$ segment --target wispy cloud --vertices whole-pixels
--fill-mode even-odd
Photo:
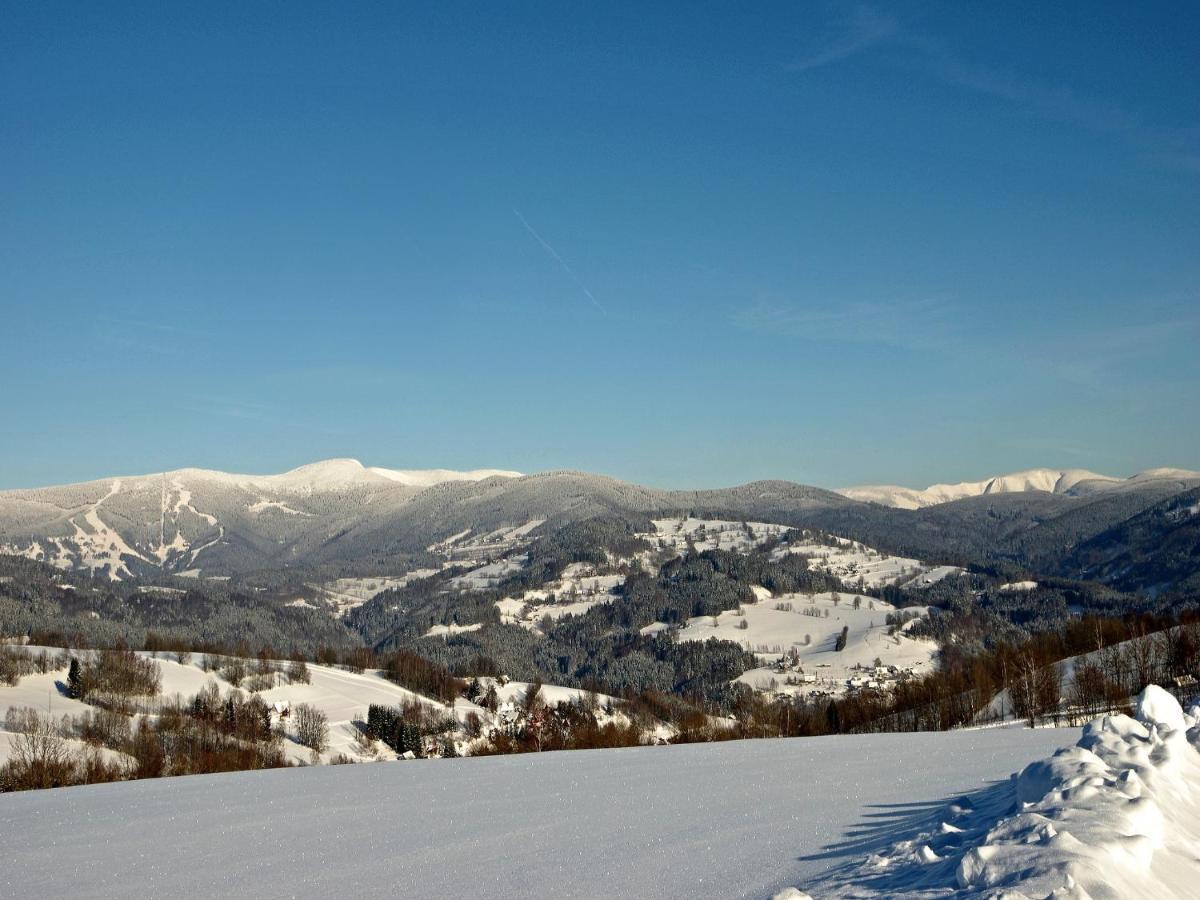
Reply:
[[[1131,368],[1158,360],[1169,366],[1173,354],[1190,351],[1200,337],[1200,310],[1200,298],[1155,302],[1144,301],[1128,304],[1136,313],[1127,321],[1087,322],[1051,332],[1030,322],[1015,321],[986,324],[976,321],[961,304],[937,297],[913,300],[789,302],[758,301],[732,313],[732,323],[743,330],[810,341],[891,347],[970,360],[990,359],[1014,366],[1033,366],[1050,379],[1081,386],[1107,387],[1126,375]]]
[[[898,32],[896,20],[869,6],[862,5],[854,8],[846,19],[838,24],[837,33],[825,40],[823,44],[810,49],[807,54],[785,65],[788,71],[798,73],[814,70],[846,59],[881,43]]]
[[[244,421],[253,421],[276,422],[274,407],[246,399],[216,396],[199,396],[189,398],[180,404],[179,408],[202,415],[234,419]]]
[[[192,344],[202,338],[213,338],[213,334],[167,322],[138,319],[99,317],[94,321],[94,336],[97,341],[116,349],[129,352],[140,352],[161,356],[171,356],[179,352],[181,346]]]
[[[825,301],[818,303],[785,303],[759,302],[735,312],[732,318],[735,325],[743,330],[786,335],[809,340],[881,345],[916,350],[929,350],[949,346],[959,334],[955,307],[942,299],[926,298],[917,300],[877,301]]]
[[[1094,132],[1116,133],[1137,131],[1141,128],[1135,116],[1119,107],[1083,96],[1068,86],[1042,84],[1013,72],[1004,71],[961,59],[936,42],[914,39],[908,42],[911,47],[922,49],[932,74],[950,85],[1025,108],[1046,118],[1076,125]]]
[[[1148,360],[1170,360],[1173,347],[1191,348],[1200,336],[1200,313],[1173,306],[1142,307],[1139,320],[1079,328],[1066,335],[1022,341],[1016,348],[1024,363],[1037,365],[1068,382],[1085,386],[1102,384],[1114,374]]]
[[[598,310],[607,316],[607,311],[584,284],[561,256],[530,224],[515,207],[513,212],[529,234],[560,266],[580,290]]]
[[[1194,138],[1185,131],[1172,131],[1148,126],[1134,113],[1116,104],[1080,93],[1070,85],[1046,83],[1009,71],[962,59],[941,42],[917,35],[905,35],[904,44],[919,53],[922,64],[936,77],[948,85],[1005,103],[1044,119],[1076,127],[1095,134],[1109,136],[1124,141],[1135,151],[1145,157],[1177,169],[1200,173],[1200,154],[1194,146]]]
[[[1134,113],[1102,98],[1090,97],[1065,84],[1042,82],[1019,73],[961,57],[944,39],[914,29],[869,5],[858,5],[837,26],[836,35],[801,58],[784,64],[786,71],[800,73],[842,62],[876,48],[887,46],[900,54],[894,58],[915,60],[917,68],[948,85],[1012,105],[1043,118],[1124,140],[1138,153],[1151,160],[1183,171],[1200,173],[1200,154],[1194,130],[1151,128]]]

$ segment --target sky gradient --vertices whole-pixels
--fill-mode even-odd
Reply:
[[[517,4],[75,4],[0,2],[0,489],[194,466],[265,473],[336,455],[396,468],[586,469],[661,487],[721,486],[772,476],[825,486],[958,480],[1037,466],[1083,467],[1118,476],[1160,464],[1200,469],[1200,8],[1189,3],[779,5]]]

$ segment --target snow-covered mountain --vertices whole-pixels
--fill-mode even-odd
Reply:
[[[192,469],[29,490],[0,491],[0,552],[25,556],[66,569],[97,572],[113,579],[160,573],[212,576],[361,559],[393,559],[418,554],[452,535],[480,535],[500,528],[547,522],[547,528],[611,514],[644,523],[647,514],[697,507],[783,517],[798,510],[858,505],[832,492],[785,482],[758,482],[735,488],[707,491],[662,491],[580,472],[549,472],[528,476],[501,470],[396,470],[365,466],[349,458],[313,463],[278,475],[247,475]]]
[[[235,474],[203,469],[186,469],[146,477],[202,479],[233,486],[256,488],[268,491],[308,494],[343,490],[363,486],[378,486],[390,483],[398,483],[409,487],[424,488],[447,481],[478,481],[491,477],[520,477],[522,473],[496,469],[482,469],[467,471],[457,471],[445,469],[417,470],[400,470],[377,467],[366,467],[356,459],[338,458],[307,464],[280,474],[260,476]]]
[[[521,473],[492,469],[463,472],[447,470],[397,470],[364,466],[354,459],[335,459],[310,464],[276,475],[243,475],[195,468],[37,489],[0,492],[0,552],[19,554],[67,569],[98,571],[118,580],[148,567],[182,574],[203,563],[227,571],[274,564],[288,565],[309,555],[315,548],[364,521],[386,519],[421,491],[448,482],[476,482],[519,477]]]
[[[1012,551],[1050,571],[1055,566],[1038,556],[1042,534],[1055,552],[1089,538],[1178,493],[1200,485],[1200,474],[1174,469],[1154,469],[1122,480],[1080,470],[1041,469],[956,485],[936,485],[923,491],[889,487],[856,488],[835,492],[784,481],[761,481],[719,490],[659,490],[585,472],[557,471],[527,475],[501,470],[404,470],[365,466],[350,458],[309,464],[277,475],[245,475],[195,468],[37,489],[0,491],[0,553],[21,555],[68,570],[96,572],[112,579],[158,574],[224,576],[257,571],[370,561],[371,574],[403,572],[430,564],[429,550],[454,535],[480,535],[514,528],[546,534],[568,524],[596,518],[619,518],[632,530],[648,530],[651,516],[686,515],[824,529],[913,557],[931,558],[948,550],[986,555],[1015,533],[1023,543]],[[971,500],[995,495],[1010,507],[999,520],[974,507]]]
[[[1071,496],[1083,496],[1095,493],[1136,487],[1156,481],[1200,482],[1200,472],[1169,468],[1150,469],[1124,479],[1099,474],[1083,469],[1056,469],[1041,468],[994,476],[979,481],[935,484],[923,489],[891,485],[868,485],[837,489],[838,493],[852,499],[903,509],[917,509],[980,495],[1004,493],[1039,492]]]

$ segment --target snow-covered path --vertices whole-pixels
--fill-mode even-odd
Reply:
[[[315,768],[159,780],[0,796],[0,840],[7,862],[0,870],[0,896],[345,896],[768,897],[785,886],[811,883],[823,872],[888,846],[906,819],[985,786],[1078,739],[1079,731],[1011,727],[948,733],[832,737]]]

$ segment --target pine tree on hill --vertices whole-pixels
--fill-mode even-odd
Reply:
[[[81,699],[83,694],[83,688],[81,671],[81,667],[78,658],[72,657],[71,660],[67,680],[67,692],[68,696],[74,699]]]

